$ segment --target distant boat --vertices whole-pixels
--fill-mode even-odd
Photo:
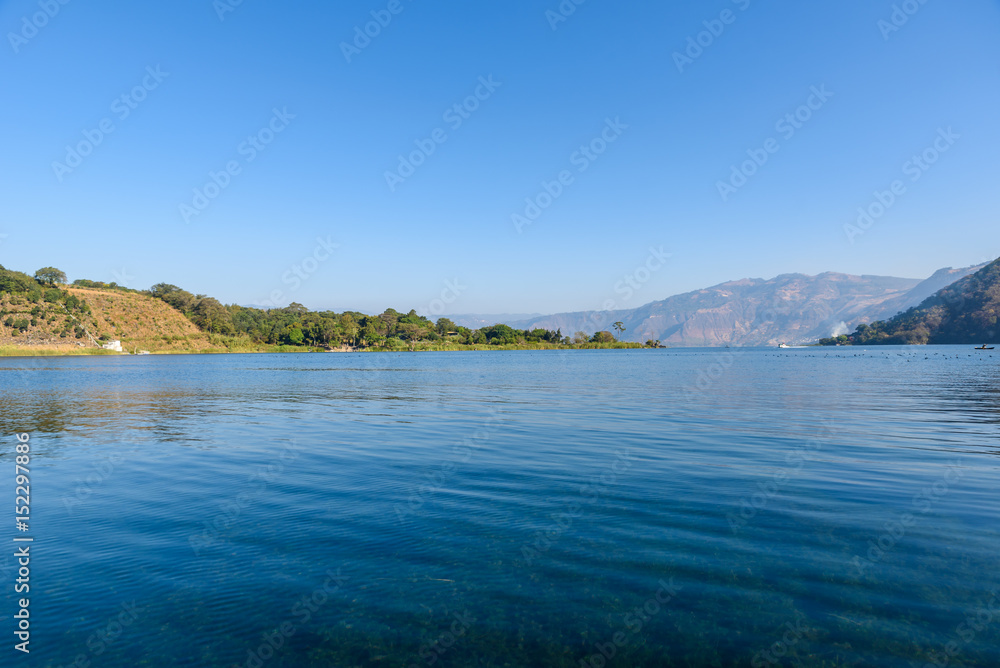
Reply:
[[[994,347],[987,347],[984,343],[982,346],[974,348],[974,349],[979,350],[994,350]]]
[[[790,348],[792,347],[785,343],[780,343],[778,346],[778,348]]]

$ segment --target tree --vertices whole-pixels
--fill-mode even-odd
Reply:
[[[606,331],[600,331],[595,333],[590,342],[599,343],[611,343],[615,341],[614,336],[610,332]]]
[[[481,331],[489,344],[494,345],[515,344],[518,340],[518,334],[514,329],[504,324],[498,324]]]
[[[618,340],[620,341],[621,335],[626,329],[622,321],[618,321],[613,324],[613,328],[619,332]]]
[[[530,331],[525,330],[525,338],[531,341],[537,341],[548,340],[549,336],[549,331],[541,328],[537,328]]]
[[[35,272],[34,277],[40,283],[49,285],[64,284],[67,282],[66,274],[60,270],[54,267],[45,267]]]
[[[293,302],[291,304],[283,309],[281,309],[283,312],[298,316],[307,314],[309,311],[306,307],[299,303]]]
[[[36,280],[24,273],[0,268],[0,292],[20,293],[33,291],[38,289],[38,284]]]
[[[162,298],[169,294],[182,291],[180,287],[170,284],[161,282],[152,286],[150,289],[150,294],[154,297],[163,299]]]
[[[304,332],[297,326],[288,328],[286,336],[288,341],[292,345],[301,345],[304,339]]]
[[[351,345],[355,345],[359,330],[356,320],[350,313],[345,313],[340,316],[340,327],[343,332],[345,339],[351,343]]]
[[[590,338],[585,332],[581,331],[577,331],[573,337],[573,343],[578,344],[583,344],[589,342]]]
[[[209,332],[230,335],[235,333],[231,313],[219,302],[213,298],[203,298],[198,301],[190,318],[199,328]]]
[[[451,320],[449,318],[441,317],[436,321],[436,328],[439,335],[446,335],[450,332],[458,331],[458,326]]]

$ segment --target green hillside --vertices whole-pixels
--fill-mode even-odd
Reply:
[[[839,343],[857,345],[880,344],[972,344],[996,341],[1000,336],[1000,258],[976,272],[942,289],[917,306],[888,320],[859,326],[853,334],[832,339],[821,339],[820,344],[827,345]]]
[[[209,336],[176,310],[160,300],[139,292],[116,287],[98,289],[64,285],[65,277],[60,271],[50,276],[41,270],[33,276],[0,267],[0,346],[5,352],[68,353],[84,353],[103,352],[101,345],[114,340],[121,341],[123,348],[129,351],[140,349],[160,352],[205,350],[212,347]]]
[[[557,330],[520,330],[501,324],[475,329],[458,326],[448,318],[429,319],[411,310],[405,314],[389,308],[377,316],[353,312],[313,312],[296,302],[284,308],[264,309],[225,305],[213,298],[192,293],[162,282],[145,292],[79,278],[69,286],[64,272],[49,266],[31,275],[0,267],[0,355],[108,353],[101,346],[119,340],[125,352],[262,352],[328,350],[435,350],[557,348],[633,348],[640,344],[619,342],[611,332],[603,331],[586,338],[579,332],[572,341]]]

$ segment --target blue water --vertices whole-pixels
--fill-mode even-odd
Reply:
[[[0,572],[5,594],[0,611],[0,666],[655,666],[1000,666],[1000,355],[974,352],[969,345],[931,347],[370,354],[329,354],[0,359],[0,503],[10,508]],[[14,537],[31,536],[31,655],[15,651]],[[14,529],[14,433],[32,436],[30,532]]]

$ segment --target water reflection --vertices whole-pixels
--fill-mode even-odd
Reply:
[[[966,642],[955,629],[1000,587],[997,479],[999,373],[994,362],[945,348],[879,350],[709,351],[689,350],[560,353],[244,356],[0,361],[0,431],[32,433],[37,449],[38,582],[38,629],[47,640],[34,665],[70,665],[81,653],[97,665],[243,665],[286,621],[295,624],[266,666],[402,665],[489,666],[666,665],[922,666],[954,641],[959,649],[951,665],[998,666],[999,615]],[[132,600],[140,610],[133,624],[97,657],[87,640]],[[331,569],[347,578],[337,591],[317,595]],[[669,604],[655,601],[662,581],[677,585]],[[952,465],[962,473],[942,488],[942,476]],[[460,617],[462,635],[440,640]],[[612,468],[624,452],[634,466]]]

